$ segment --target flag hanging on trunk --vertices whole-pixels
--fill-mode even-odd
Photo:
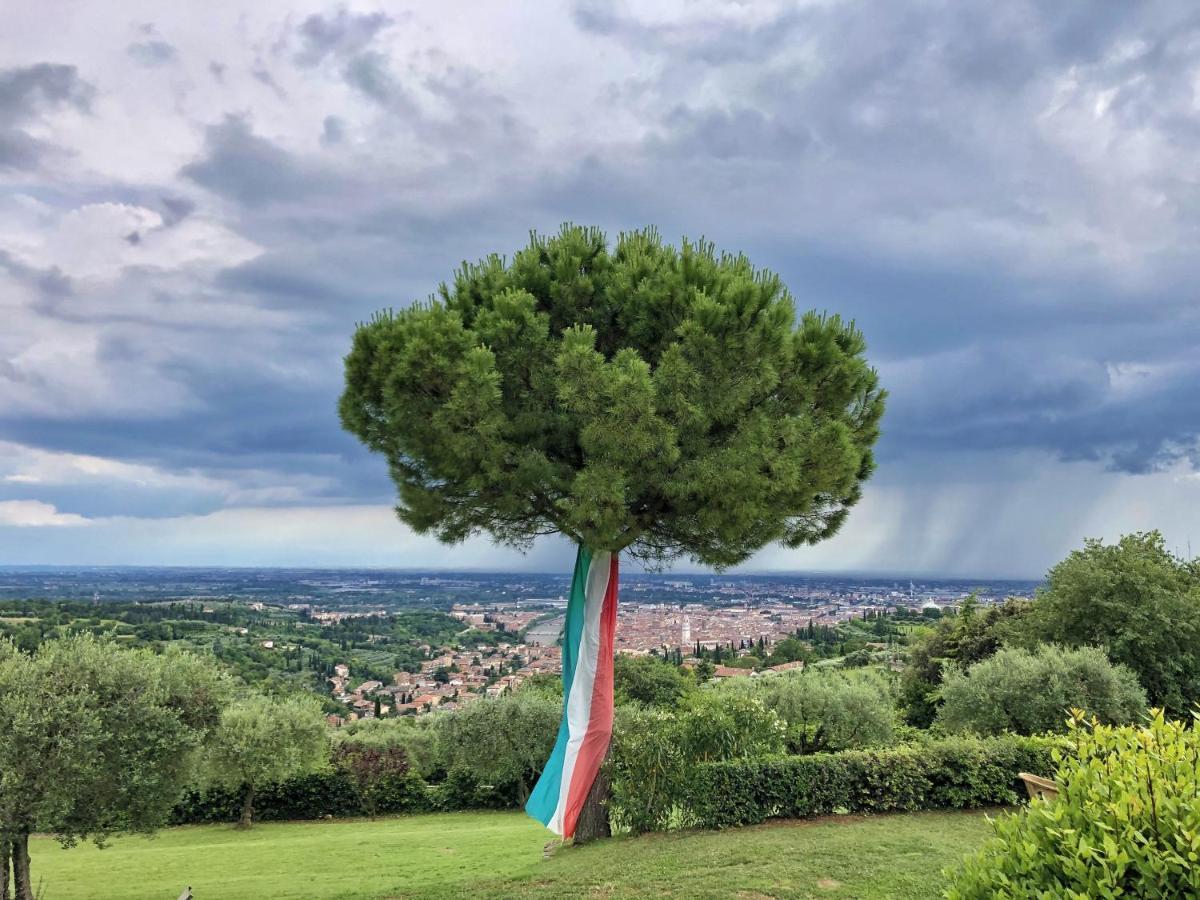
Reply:
[[[564,838],[572,837],[582,808],[606,754],[611,737],[613,717],[613,667],[618,577],[618,556],[607,551],[594,553],[581,546],[578,551],[564,628],[562,662],[564,710],[554,749],[525,807],[527,813]]]

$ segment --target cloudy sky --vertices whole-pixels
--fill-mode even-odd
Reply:
[[[1200,540],[1200,167],[1200,13],[1193,3],[839,3],[621,2],[429,3],[226,2],[52,0],[8,7],[0,37],[0,563],[359,565],[565,569],[570,548],[548,541],[525,558],[482,541],[451,549],[412,535],[392,517],[385,466],[338,429],[335,405],[351,328],[374,310],[423,298],[463,260],[520,247],[530,229],[553,230],[565,219],[617,230],[656,223],[668,236],[703,235],[781,273],[801,304],[857,318],[891,397],[877,474],[841,536],[804,551],[765,550],[744,568],[1036,576],[1085,538],[1159,527],[1178,550]]]

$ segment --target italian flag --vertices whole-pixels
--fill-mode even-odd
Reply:
[[[611,737],[613,718],[613,669],[618,577],[618,556],[608,551],[594,553],[581,546],[578,551],[564,629],[562,664],[564,710],[554,749],[525,807],[528,814],[565,839],[573,836],[582,807],[606,754]]]

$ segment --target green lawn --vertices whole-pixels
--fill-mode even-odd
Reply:
[[[152,900],[172,900],[190,884],[198,900],[243,900],[270,898],[317,900],[405,897],[596,896],[610,897],[669,896],[684,898],[931,898],[940,895],[940,869],[975,847],[988,832],[982,813],[930,813],[869,817],[839,817],[809,822],[783,822],[722,832],[689,832],[622,838],[578,848],[563,848],[544,861],[541,850],[549,834],[519,813],[461,813],[385,819],[259,825],[246,834],[225,826],[197,826],[167,830],[153,838],[122,837],[104,851],[86,845],[65,851],[50,839],[36,839],[31,846],[35,879],[43,883],[45,900]]]

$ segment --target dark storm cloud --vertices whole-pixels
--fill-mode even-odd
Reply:
[[[158,201],[163,211],[163,224],[168,227],[184,220],[195,210],[195,203],[187,198],[170,196],[161,196]]]
[[[140,64],[149,67],[155,67],[164,65],[175,60],[176,56],[176,50],[174,46],[160,38],[132,43],[127,48],[127,54]]]
[[[1099,460],[1120,471],[1145,472],[1195,457],[1200,428],[1200,368],[1192,362],[1200,339],[1189,245],[1200,233],[1200,200],[1188,166],[1172,165],[1171,153],[1192,159],[1200,143],[1192,99],[1200,12],[1186,4],[1097,7],[1087,4],[928,7],[889,3],[861,16],[861,8],[838,6],[783,13],[749,25],[723,17],[647,24],[633,7],[590,2],[575,7],[578,26],[657,62],[657,75],[630,94],[644,105],[649,131],[638,155],[596,157],[554,189],[557,201],[586,197],[609,217],[627,212],[738,245],[785,275],[801,306],[831,309],[858,318],[893,390],[881,451],[886,457],[999,447],[1044,450],[1065,459]],[[1056,83],[1097,93],[1083,126],[1101,101],[1118,134],[1146,134],[1161,142],[1162,162],[1134,175],[1140,183],[1098,196],[1096,180],[1125,174],[1082,166],[1072,132],[1047,133]],[[1113,285],[1105,246],[1068,242],[1073,217],[1119,248],[1129,223],[1102,219],[1136,189],[1157,192],[1180,237],[1143,261],[1147,285]],[[1026,274],[987,257],[1016,251],[1042,252],[1055,263],[1046,271]],[[1013,243],[964,255],[951,248],[973,226]],[[903,246],[927,241],[945,249],[904,259]],[[766,238],[754,218],[803,238]],[[725,69],[732,79],[728,93],[712,97]],[[888,249],[869,249],[883,226]],[[1154,370],[1138,388],[1138,368]]]
[[[396,78],[391,74],[387,57],[378,52],[368,52],[357,55],[348,62],[345,71],[346,81],[364,95],[375,102],[385,106],[400,104],[411,107],[411,100]]]
[[[314,14],[305,19],[298,29],[302,46],[295,56],[296,62],[303,66],[314,66],[329,57],[356,53],[371,43],[377,34],[396,20],[382,12],[359,14],[352,13],[343,8],[330,15]]]
[[[173,185],[89,187],[52,205],[119,200],[156,210],[170,229],[221,216],[263,251],[185,278],[132,267],[101,304],[72,296],[79,287],[60,271],[0,256],[0,269],[38,297],[36,311],[63,325],[97,324],[102,370],[112,381],[169,385],[171,402],[142,416],[8,412],[0,421],[4,438],[59,452],[92,454],[202,475],[249,491],[296,484],[296,503],[390,500],[385,468],[339,429],[336,416],[342,361],[355,321],[428,295],[462,261],[522,247],[529,227],[551,232],[564,220],[598,223],[610,231],[656,224],[670,240],[703,235],[781,273],[802,307],[840,312],[861,324],[891,397],[880,455],[886,466],[932,471],[951,452],[992,460],[997,452],[1031,451],[1142,473],[1195,457],[1200,433],[1200,318],[1195,314],[1200,202],[1193,172],[1200,130],[1192,104],[1199,13],[1188,4],[1017,4],[822,6],[759,17],[719,9],[671,23],[644,20],[635,4],[577,4],[573,19],[601,60],[616,45],[636,65],[613,65],[608,84],[585,112],[544,110],[467,60],[398,50],[389,14],[335,11],[278,27],[287,34],[269,61],[213,62],[207,88],[231,114],[206,128],[203,145]],[[0,155],[33,166],[43,149],[23,128],[60,106],[86,109],[91,92],[70,66],[36,66],[0,73]],[[120,511],[118,493],[65,487],[20,495],[90,516]],[[243,329],[174,321],[180,310],[218,301],[235,312],[270,314]],[[167,490],[159,510],[204,512],[229,501],[218,493],[182,486]],[[294,110],[299,138],[276,118],[239,112],[258,102],[295,106],[317,96],[330,105]],[[130,501],[137,514],[156,514],[148,492]],[[126,310],[110,300],[123,291],[144,301]]]
[[[26,121],[45,111],[63,105],[71,105],[83,111],[89,110],[94,89],[80,78],[74,65],[40,63],[30,66],[0,70],[0,124],[10,125]]]
[[[272,201],[299,201],[308,197],[325,183],[317,167],[309,165],[270,141],[255,134],[249,124],[241,117],[230,115],[222,122],[206,129],[205,156],[180,170],[184,177],[216,193],[248,205]]]
[[[287,100],[287,94],[269,70],[262,66],[259,66],[252,70],[252,77],[258,82],[271,89],[277,98],[282,101]]]
[[[324,118],[322,129],[321,140],[322,145],[327,146],[331,146],[342,143],[345,138],[345,123],[341,118],[335,115],[329,115]]]
[[[21,262],[0,248],[0,271],[5,271],[17,281],[33,288],[41,296],[47,298],[59,298],[69,296],[72,292],[71,281],[57,267],[39,268]]]
[[[29,66],[0,70],[0,169],[8,168],[22,170],[32,169],[50,148],[48,144],[30,135],[22,127],[59,108],[66,106],[85,112],[89,110],[94,93],[92,86],[80,78],[76,66],[50,63],[39,63]]]

